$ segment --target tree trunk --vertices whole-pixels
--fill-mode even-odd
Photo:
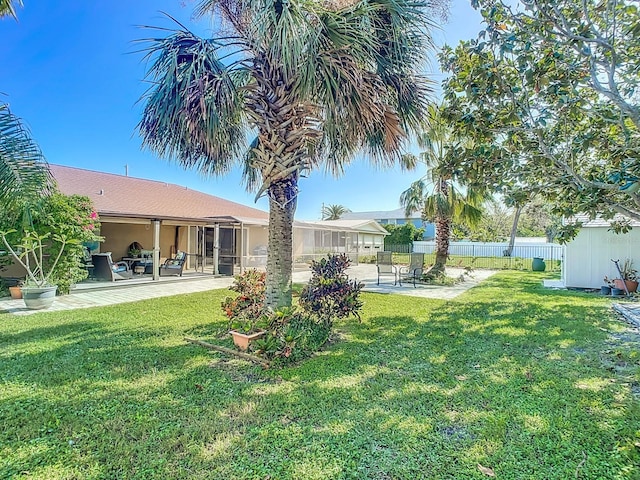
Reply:
[[[519,220],[523,207],[519,205],[516,209],[512,226],[509,243],[507,249],[503,253],[505,257],[510,257],[512,254],[514,246],[517,230]]]
[[[426,274],[436,276],[444,274],[448,257],[448,254],[452,224],[451,219],[444,217],[438,217],[436,220],[436,252],[435,263]]]
[[[266,306],[274,310],[284,306],[291,306],[292,300],[291,282],[292,278],[292,247],[293,221],[297,203],[297,176],[291,176],[286,179],[272,184],[269,190],[269,230],[266,285]]]

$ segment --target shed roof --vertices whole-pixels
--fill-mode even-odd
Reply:
[[[50,165],[50,169],[62,193],[84,195],[91,199],[98,213],[102,216],[171,219],[200,219],[204,220],[220,216],[239,216],[256,219],[268,219],[268,213],[264,211],[181,186],[169,183],[58,165]]]
[[[571,217],[570,222],[581,222],[583,228],[601,227],[610,228],[612,220],[604,219],[600,217],[596,217],[595,219],[591,219],[588,214],[579,214]],[[640,221],[629,218],[622,215],[616,214],[613,220],[616,221],[628,221],[631,227],[640,227]]]

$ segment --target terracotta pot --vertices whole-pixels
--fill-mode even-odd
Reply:
[[[11,286],[13,287],[9,287],[10,294],[12,299],[22,299],[22,291],[20,286]]]
[[[639,285],[637,281],[627,280],[624,281],[624,284],[622,279],[615,279],[614,282],[614,287],[620,289],[624,291],[625,289],[625,283],[629,293],[632,293],[637,291],[638,285]]]
[[[246,334],[232,330],[230,332],[232,336],[234,343],[239,349],[243,351],[247,351],[249,346],[251,342],[265,335],[266,331],[262,330],[254,333]]]

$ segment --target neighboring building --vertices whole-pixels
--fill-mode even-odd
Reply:
[[[618,260],[622,263],[626,259],[633,259],[636,268],[640,267],[640,221],[631,221],[632,230],[625,234],[617,234],[611,231],[609,221],[601,219],[589,220],[586,216],[576,218],[582,221],[583,225],[574,239],[566,245],[566,250],[563,268],[564,285],[568,287],[585,288],[600,288],[606,275],[610,279],[620,277],[612,260]]]
[[[92,200],[101,221],[100,235],[105,239],[94,251],[111,252],[114,260],[128,256],[129,245],[137,241],[143,249],[156,251],[155,272],[164,258],[171,257],[179,250],[188,253],[186,270],[212,268],[215,273],[234,274],[246,267],[266,265],[268,238],[268,213],[260,210],[174,184],[57,165],[49,165],[61,193],[84,195]],[[344,222],[294,222],[294,256],[316,255],[332,251],[352,254],[356,258],[359,251],[366,253],[380,247],[387,232],[374,221]]]
[[[349,212],[342,215],[341,219],[348,220],[374,220],[382,225],[403,225],[407,223],[411,223],[418,228],[425,228],[423,240],[430,240],[435,238],[435,224],[424,222],[419,214],[414,214],[408,217],[405,214],[404,209],[400,208],[399,209],[388,211]]]

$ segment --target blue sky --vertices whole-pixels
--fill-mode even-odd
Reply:
[[[125,0],[88,2],[84,0],[24,0],[24,7],[18,10],[18,22],[11,18],[0,19],[0,101],[9,103],[14,114],[22,118],[50,163],[123,174],[127,164],[130,176],[171,182],[265,210],[269,208],[264,198],[254,205],[253,195],[243,189],[238,169],[225,177],[204,178],[142,148],[135,128],[141,117],[142,103],[138,101],[146,89],[144,82],[145,65],[135,41],[149,36],[151,32],[137,27],[141,25],[172,26],[160,12],[167,12],[197,33],[205,35],[211,26],[210,20],[193,21],[192,16],[195,0]],[[318,220],[322,204],[342,204],[354,211],[398,209],[400,193],[424,172],[403,172],[399,169],[374,171],[364,159],[354,161],[339,180],[319,170],[301,180],[296,219]],[[460,40],[473,38],[481,28],[480,17],[470,6],[468,0],[453,0],[449,22],[433,34],[437,43],[455,45]],[[430,75],[439,83],[443,77],[434,61]]]

